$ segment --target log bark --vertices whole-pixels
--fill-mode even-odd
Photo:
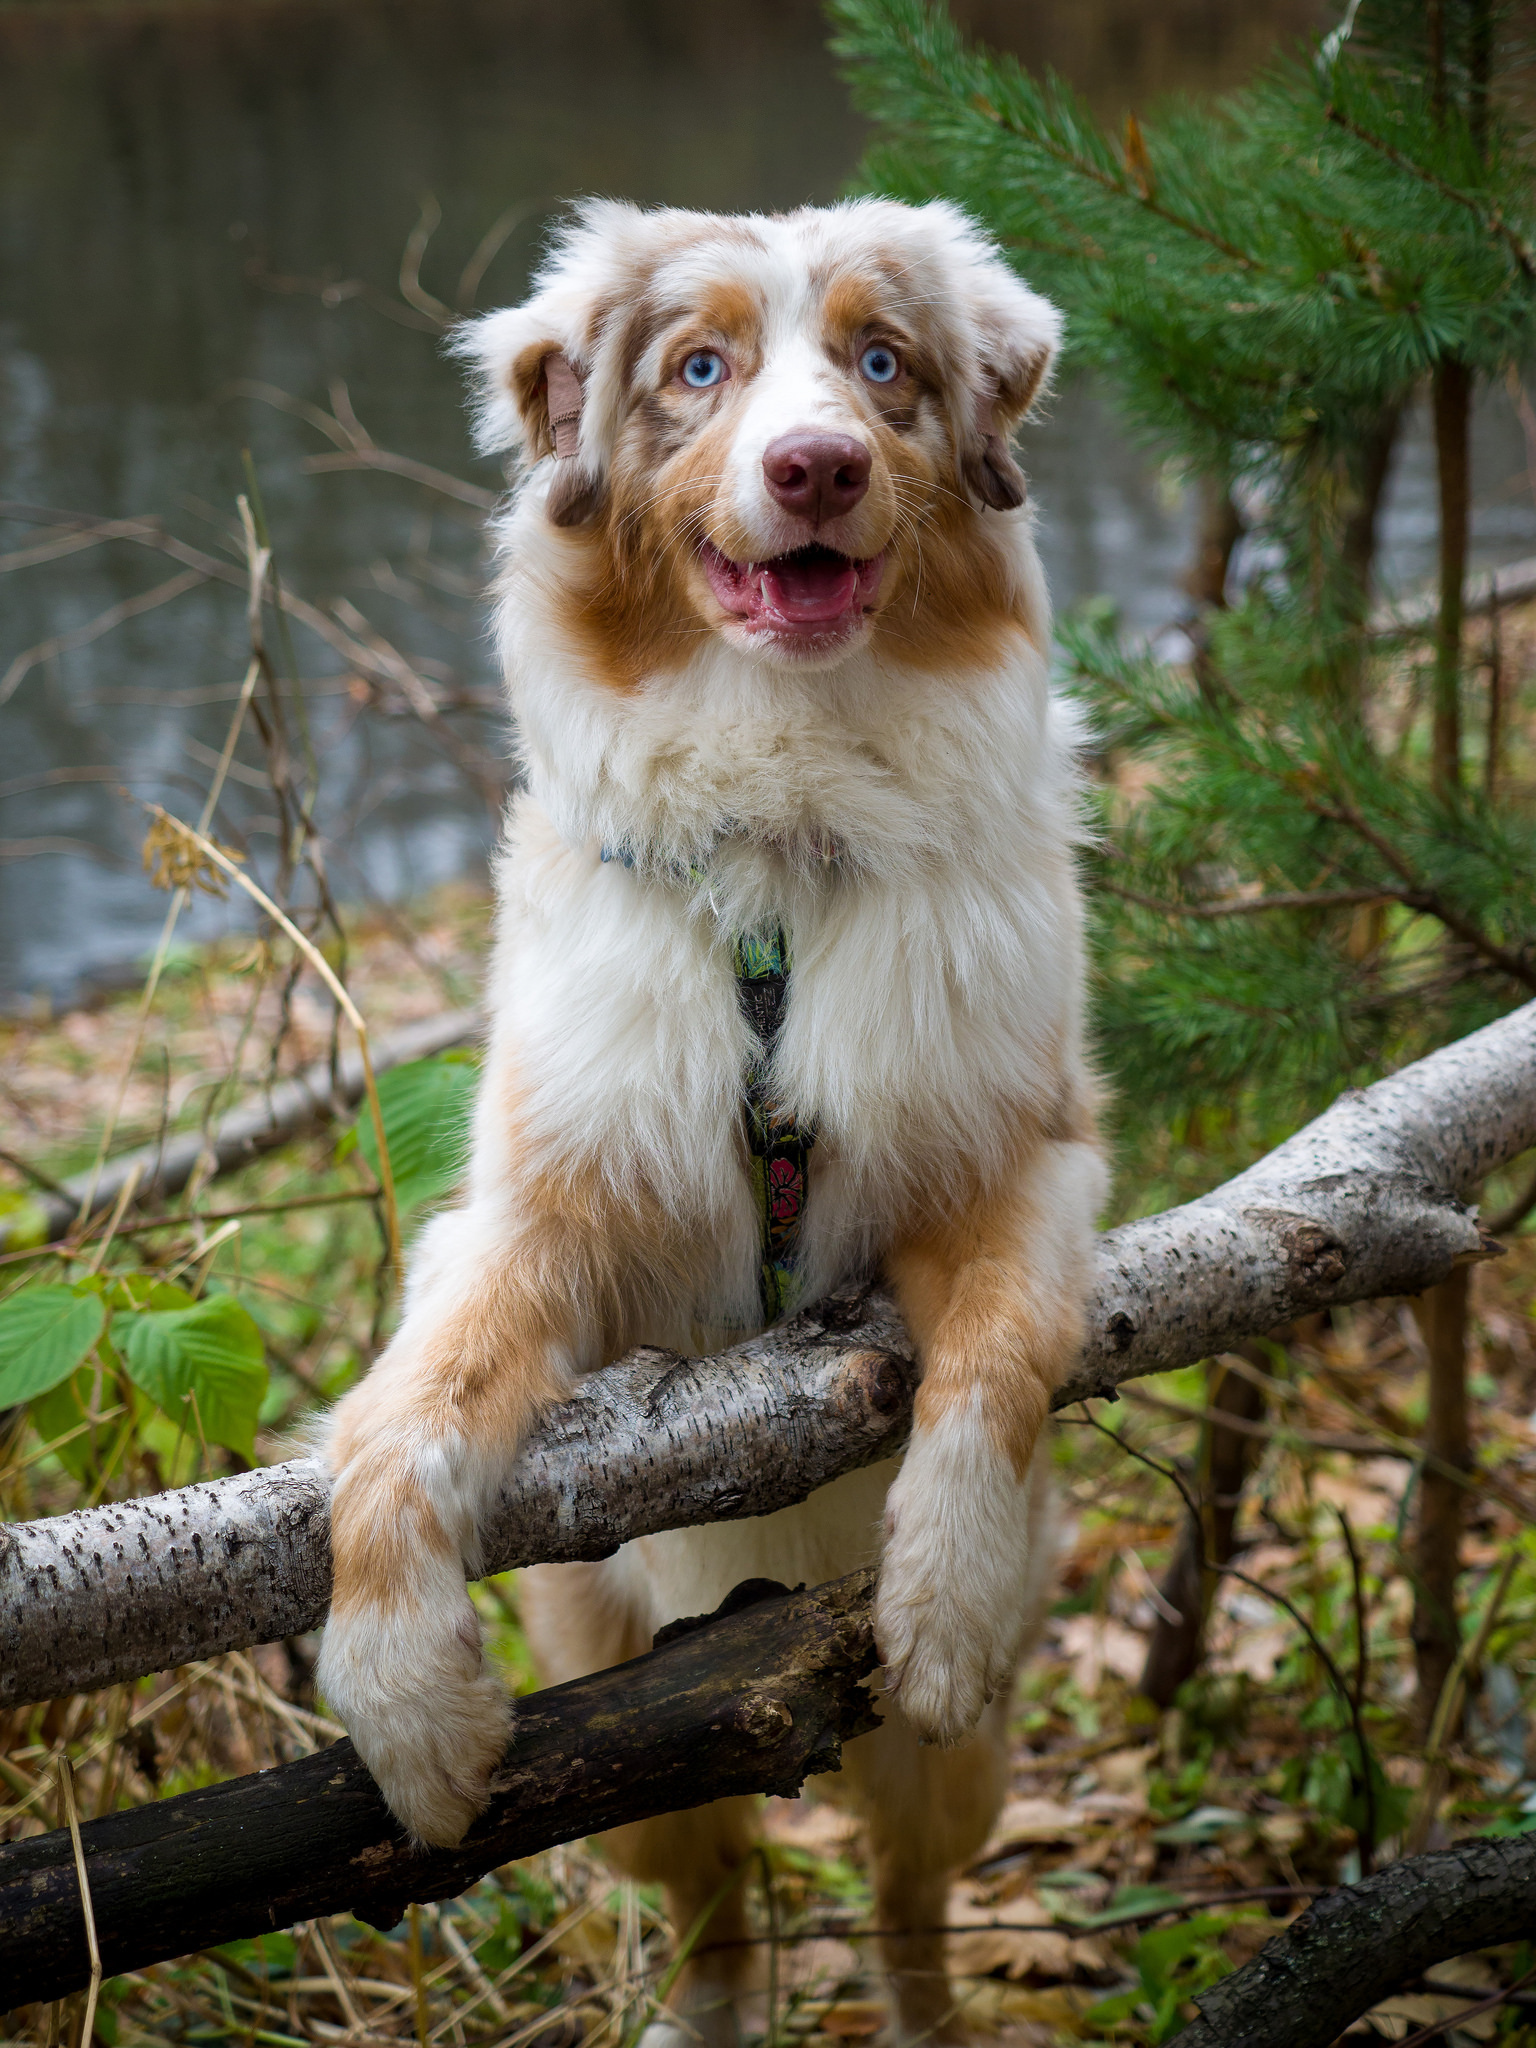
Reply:
[[[1353,1886],[1325,1895],[1245,1967],[1195,1999],[1201,2015],[1174,2038],[1183,2048],[1329,2048],[1353,2020],[1436,1964],[1473,1950],[1528,1938],[1536,1924],[1536,1833],[1499,1840],[1473,1840],[1434,1854],[1405,1858]]]
[[[1536,1002],[1363,1091],[1353,1091],[1256,1165],[1198,1201],[1110,1232],[1100,1241],[1084,1354],[1052,1405],[1110,1396],[1122,1381],[1215,1355],[1298,1316],[1337,1303],[1420,1292],[1491,1249],[1464,1197],[1492,1170],[1536,1144]],[[909,1340],[886,1298],[854,1291],[715,1359],[643,1351],[589,1378],[574,1400],[555,1411],[518,1459],[485,1533],[486,1569],[604,1556],[637,1534],[770,1512],[793,1503],[841,1473],[890,1455],[904,1442],[917,1375]],[[0,1529],[0,1708],[91,1688],[318,1626],[330,1597],[326,1481],[317,1464],[301,1461],[152,1497]]]
[[[491,1804],[456,1850],[426,1850],[406,1843],[349,1741],[288,1765],[87,1822],[80,1831],[105,1976],[345,1909],[383,1928],[396,1924],[408,1902],[453,1897],[504,1862],[616,1825],[746,1792],[796,1793],[807,1776],[839,1768],[842,1743],[877,1724],[863,1683],[877,1663],[869,1614],[872,1573],[860,1572],[807,1595],[752,1581],[702,1623],[673,1623],[653,1652],[618,1668],[526,1697]],[[79,1884],[69,1832],[60,1830],[0,1847],[0,2008],[62,1997],[86,1984],[90,1970]]]
[[[136,1170],[135,1203],[180,1192],[206,1151],[212,1150],[214,1173],[228,1172],[330,1120],[340,1107],[356,1107],[365,1092],[361,1054],[354,1048],[341,1054],[334,1083],[329,1060],[321,1061],[234,1106],[217,1124],[210,1145],[200,1130],[169,1135],[156,1144],[118,1155],[103,1168],[92,1191],[89,1171],[62,1182],[63,1194],[38,1193],[29,1204],[29,1211],[42,1213],[50,1240],[61,1237],[71,1228],[89,1192],[89,1215],[109,1211]],[[371,1048],[376,1073],[468,1043],[479,1034],[483,1021],[478,1011],[465,1009],[430,1017],[380,1038]],[[0,1217],[0,1251],[7,1250],[16,1225]]]

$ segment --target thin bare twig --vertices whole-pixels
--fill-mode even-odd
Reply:
[[[167,828],[194,845],[203,858],[229,877],[283,929],[328,987],[357,1036],[379,1157],[390,1257],[398,1281],[404,1272],[394,1180],[372,1061],[368,1029],[354,1001],[321,952],[282,909],[204,833],[179,820],[158,804],[148,803],[143,806]]]
[[[191,567],[150,590],[113,605],[82,626],[39,643],[17,655],[0,678],[0,707],[5,704],[32,668],[57,655],[73,652],[95,641],[122,624],[174,600],[208,579],[202,570]]]

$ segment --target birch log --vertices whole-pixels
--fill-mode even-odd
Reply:
[[[1492,1250],[1465,1198],[1488,1173],[1536,1144],[1536,1002],[1363,1091],[1349,1091],[1319,1118],[1241,1175],[1197,1201],[1110,1232],[1101,1240],[1084,1353],[1053,1405],[1112,1394],[1122,1380],[1199,1360],[1305,1312],[1335,1304],[1418,1292]],[[795,1502],[840,1473],[893,1454],[905,1438],[917,1375],[910,1344],[891,1304],[876,1292],[852,1292],[714,1359],[642,1351],[589,1378],[575,1399],[554,1411],[517,1460],[484,1537],[487,1569],[604,1556],[629,1538],[671,1527],[763,1514]],[[0,1707],[88,1689],[317,1626],[329,1598],[327,1491],[320,1467],[301,1461],[152,1497],[0,1529]]]
[[[170,1195],[183,1189],[206,1154],[215,1175],[232,1170],[320,1125],[361,1101],[365,1083],[360,1051],[354,1048],[341,1053],[334,1076],[326,1059],[235,1104],[206,1138],[202,1131],[179,1132],[110,1160],[95,1177],[88,1171],[62,1183],[62,1193],[38,1192],[27,1206],[40,1213],[51,1239],[63,1235],[74,1222],[83,1203],[89,1216],[109,1210],[134,1175],[136,1203]],[[479,1034],[483,1020],[478,1010],[462,1009],[421,1020],[380,1038],[371,1048],[376,1073],[466,1044]],[[0,1251],[6,1250],[15,1227],[9,1218],[0,1218]]]

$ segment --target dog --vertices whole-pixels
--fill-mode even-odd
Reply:
[[[1006,1702],[1049,1595],[1054,1549],[1041,1435],[1053,1389],[1080,1348],[1093,1230],[1105,1188],[1084,1022],[1077,729],[1048,686],[1049,603],[1010,437],[1045,386],[1061,323],[960,210],[865,199],[773,217],[730,217],[592,201],[559,234],[525,304],[475,319],[456,340],[477,381],[479,445],[520,455],[521,476],[497,524],[499,645],[524,766],[499,859],[487,1046],[463,1196],[421,1233],[396,1336],[329,1425],[335,1591],[317,1676],[402,1825],[425,1844],[455,1843],[481,1806],[514,1727],[467,1593],[481,1518],[527,1432],[588,1373],[639,1343],[707,1353],[763,1328],[854,1275],[884,1275],[924,1368],[906,1455],[847,1476],[777,1515],[636,1540],[606,1562],[526,1572],[523,1617],[542,1676],[552,1684],[641,1654],[666,1620],[710,1610],[741,1579],[818,1583],[879,1560],[874,1628],[885,1674],[884,1719],[824,1785],[864,1817],[899,2040],[955,2033],[940,1936],[949,1872],[984,1842],[1004,1790]],[[622,1870],[665,1885],[680,1936],[751,1851],[753,1802],[732,1800],[616,1830],[607,1847]],[[649,2042],[731,2043],[746,1982],[741,1886],[720,1907]]]

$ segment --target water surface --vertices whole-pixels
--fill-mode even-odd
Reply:
[[[324,409],[341,393],[378,444],[493,489],[498,472],[469,454],[458,379],[430,318],[398,295],[401,251],[428,194],[443,218],[422,263],[422,289],[452,305],[478,242],[511,209],[517,216],[477,289],[482,305],[519,297],[556,199],[589,191],[718,208],[783,207],[837,196],[864,142],[825,50],[818,10],[798,0],[699,8],[694,0],[410,0],[188,0],[172,3],[0,4],[0,498],[112,519],[143,515],[227,563],[243,446],[252,449],[285,581],[316,602],[349,604],[451,693],[494,689],[479,611],[477,516],[397,478],[305,470],[330,444],[311,425],[253,397],[253,384]],[[0,715],[0,995],[65,999],[143,958],[164,911],[138,869],[142,819],[117,788],[195,810],[246,653],[239,592],[208,583],[31,668]],[[397,896],[479,865],[494,834],[492,814],[412,720],[363,716],[331,649],[299,631],[339,893]],[[1127,439],[1095,389],[1070,377],[1024,448],[1057,602],[1108,592],[1134,626],[1155,630],[1183,608],[1176,580],[1189,552],[1189,507]],[[1293,0],[1248,7],[1208,0],[1022,5],[977,3],[968,12],[992,39],[1062,68],[1109,115],[1167,89],[1235,84],[1312,14]],[[28,647],[82,630],[176,575],[179,564],[120,540],[0,577],[0,673]],[[1502,560],[1536,548],[1524,439],[1502,400],[1478,423],[1478,556]],[[1432,467],[1421,430],[1403,452],[1388,511],[1387,571],[1399,583],[1428,572],[1433,535]],[[249,745],[219,823],[225,834],[270,850],[271,810]],[[0,555],[57,534],[13,516],[0,522]],[[204,903],[185,928],[220,929],[230,910]]]

